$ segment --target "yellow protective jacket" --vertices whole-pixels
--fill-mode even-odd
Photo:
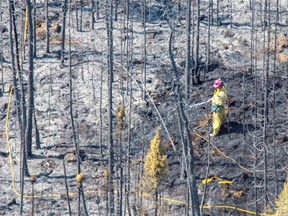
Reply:
[[[214,90],[214,93],[212,99],[212,106],[217,106],[223,108],[227,101],[227,90],[222,86],[223,87]]]
[[[215,136],[219,133],[221,126],[221,125],[227,121],[227,114],[225,108],[225,107],[227,100],[227,93],[226,89],[222,86],[222,88],[218,88],[214,90],[214,93],[212,99],[212,106],[213,116],[212,120],[213,122],[212,127],[213,125],[213,131],[212,135]]]

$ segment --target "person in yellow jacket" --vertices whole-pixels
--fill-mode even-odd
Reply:
[[[218,79],[213,82],[214,91],[212,99],[212,108],[211,106],[213,113],[213,120],[212,118],[213,123],[212,124],[213,130],[212,134],[209,135],[215,137],[219,132],[222,124],[227,122],[227,113],[225,107],[226,109],[227,101],[227,91],[225,88],[221,79]]]

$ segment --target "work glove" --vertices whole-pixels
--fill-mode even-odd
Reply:
[[[212,111],[215,112],[216,112],[220,111],[221,107],[217,105],[213,105],[212,107]]]

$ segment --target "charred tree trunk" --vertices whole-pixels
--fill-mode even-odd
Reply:
[[[187,37],[186,44],[186,56],[185,75],[185,95],[186,99],[188,99],[190,90],[190,82],[191,76],[190,72],[192,63],[191,60],[191,0],[187,0],[186,19],[186,30],[187,28],[186,36]]]
[[[96,0],[95,7],[96,5],[96,20],[99,20],[100,18],[100,11],[99,0]]]
[[[33,20],[33,58],[36,58],[37,56],[37,49],[36,45],[37,39],[36,41],[37,36],[36,32],[37,26],[36,8],[36,0],[33,0],[33,18],[32,16]]]
[[[102,108],[103,100],[103,70],[101,67],[100,82],[100,99],[99,104],[100,102],[99,107],[99,117],[100,123],[99,127],[100,127],[99,137],[100,153],[101,157],[103,157],[103,117],[102,110],[103,106]]]
[[[23,203],[24,181],[24,177],[25,175],[29,176],[26,156],[25,142],[24,138],[23,125],[24,125],[22,117],[21,119],[20,101],[20,97],[19,93],[17,75],[15,62],[14,49],[14,43],[12,42],[15,42],[17,47],[17,33],[16,29],[14,27],[14,34],[16,32],[16,38],[13,38],[13,26],[16,27],[15,22],[14,11],[15,13],[14,6],[14,1],[12,0],[9,3],[9,31],[10,43],[11,59],[12,65],[13,79],[13,83],[14,89],[12,88],[10,89],[10,93],[11,95],[13,90],[14,91],[16,102],[16,108],[17,118],[19,126],[21,146],[20,150],[21,154],[20,158],[21,156],[20,162],[22,166],[20,168],[20,215],[22,215],[23,209]]]
[[[200,30],[200,0],[196,0],[197,4],[196,5],[197,15],[196,26],[196,30],[195,47],[195,54],[194,58],[195,63],[193,77],[193,84],[197,84],[196,85],[200,83],[200,70],[199,53],[199,48]]]
[[[45,0],[45,13],[46,29],[46,53],[49,53],[50,51],[50,38],[49,23],[49,6],[48,1],[50,0]]]
[[[3,64],[4,60],[3,49],[3,34],[0,34],[0,58],[1,74],[1,80],[2,84],[1,88],[2,90],[2,94],[4,91],[4,69]],[[0,22],[2,22],[2,13],[3,13],[2,9],[3,5],[2,7],[2,1],[0,1]]]
[[[95,28],[95,0],[91,0],[91,29],[94,30]]]
[[[276,139],[276,129],[277,125],[276,120],[276,106],[274,105],[273,108],[273,150],[274,176],[275,193],[275,197],[277,197],[279,193],[279,191],[278,186],[279,188],[278,181],[277,167],[276,156],[276,150],[277,146]],[[273,66],[273,104],[275,104],[276,104],[276,100],[275,83],[276,82],[275,80],[277,75],[276,72],[276,45],[278,30],[277,25],[278,27],[279,21],[279,0],[277,0],[276,3],[276,19],[275,24],[274,39]]]
[[[71,50],[71,29],[70,27],[68,32],[69,34],[69,102],[70,114],[72,129],[72,134],[75,151],[75,153],[77,160],[77,171],[78,175],[81,174],[81,160],[79,154],[79,142],[77,142],[76,128],[75,126],[73,106],[73,89],[72,70],[72,64],[71,59],[72,61]],[[83,212],[84,215],[87,216],[89,215],[87,210],[84,192],[83,187],[83,181],[81,181],[77,183],[79,183],[78,190],[78,197],[79,199],[82,198],[83,207],[83,211],[77,211],[80,216],[80,212]],[[71,25],[71,10],[69,10],[69,28]],[[80,208],[80,203],[79,206]],[[64,0],[66,1],[68,0]]]
[[[107,43],[108,53],[107,57],[108,73],[108,117],[109,133],[108,137],[109,153],[109,175],[108,180],[109,194],[108,201],[109,215],[114,215],[115,211],[114,202],[114,188],[113,184],[114,170],[114,158],[113,131],[113,116],[112,112],[113,108],[113,85],[112,87],[113,79],[113,21],[112,23],[113,15],[113,0],[106,0],[106,26],[108,45]]]
[[[269,13],[268,8],[268,0],[265,0],[264,6],[263,21],[264,27],[263,25],[264,30],[263,35],[264,33],[264,38],[263,42],[264,46],[263,61],[263,68],[264,72],[263,77],[264,80],[263,85],[264,94],[263,101],[264,105],[263,106],[264,110],[263,111],[263,155],[264,165],[263,169],[264,173],[264,203],[264,207],[267,208],[267,203],[269,199],[268,194],[268,154],[267,150],[268,146],[268,142],[267,139],[268,135],[267,133],[269,120],[268,117],[268,82],[269,76],[268,78],[269,63],[270,59],[269,58],[269,32],[268,28],[267,28],[270,22],[268,17]],[[268,32],[265,31],[267,30]]]
[[[29,65],[28,76],[28,94],[27,115],[27,121],[25,134],[25,138],[26,150],[27,150],[26,154],[27,158],[31,157],[32,155],[32,136],[33,122],[34,102],[34,60],[33,56],[34,52],[33,32],[32,15],[32,6],[30,0],[26,0],[28,12],[28,23],[29,43],[29,54],[28,61]]]
[[[40,149],[41,148],[40,139],[40,134],[37,122],[36,114],[35,109],[33,115],[34,119],[35,135],[35,145],[36,149]]]
[[[147,75],[146,70],[147,52],[147,48],[146,44],[147,40],[146,23],[146,0],[142,0],[142,25],[144,33],[143,37],[143,61],[142,78],[142,96],[143,100],[146,100],[146,77]]]
[[[118,19],[118,14],[117,13],[119,5],[119,0],[113,0],[115,1],[114,6],[115,4],[114,9],[115,9],[114,12],[114,18],[116,22]]]
[[[64,66],[64,58],[65,46],[66,30],[66,21],[67,5],[67,0],[64,0],[63,11],[63,15],[62,30],[62,34],[61,49],[61,66]]]
[[[79,31],[82,32],[83,30],[83,0],[80,0],[80,26]]]
[[[176,82],[175,93],[176,99],[179,105],[178,107],[177,105],[177,111],[179,119],[180,124],[183,126],[183,132],[184,138],[183,147],[185,156],[184,161],[185,159],[185,163],[187,175],[187,181],[189,192],[189,196],[191,197],[192,205],[192,215],[199,216],[200,216],[200,210],[199,206],[200,206],[197,187],[196,184],[194,170],[194,155],[193,150],[191,133],[189,129],[187,116],[186,115],[184,111],[183,103],[184,103],[181,91],[180,90],[180,82],[179,80],[180,78],[178,70],[177,70],[173,55],[173,29],[171,32],[169,43],[169,54]]]
[[[69,212],[69,216],[73,215],[72,214],[70,201],[69,192],[68,184],[67,179],[66,168],[65,164],[65,160],[62,161],[63,165],[64,177],[65,185],[67,200],[68,208]]]

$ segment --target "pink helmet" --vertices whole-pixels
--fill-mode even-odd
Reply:
[[[219,79],[215,80],[213,84],[213,87],[216,88],[223,86],[222,85],[222,81],[219,77]]]

